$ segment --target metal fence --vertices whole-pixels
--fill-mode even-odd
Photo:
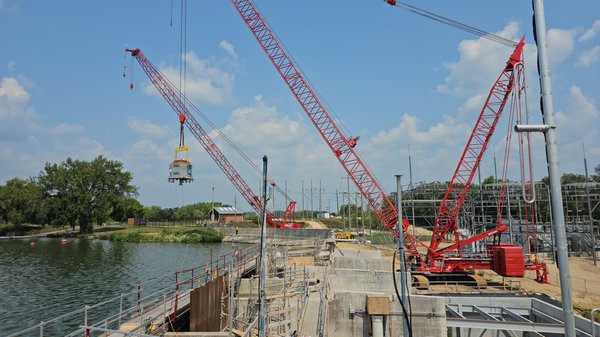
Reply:
[[[232,266],[239,272],[244,272],[252,266],[258,253],[257,247],[249,247],[222,256],[217,259],[203,265],[162,275],[144,282],[137,283],[134,290],[92,305],[85,305],[81,308],[51,319],[42,321],[38,324],[12,334],[7,337],[28,336],[104,336],[108,333],[118,333],[124,336],[147,336],[158,329],[166,330],[168,325],[176,324],[177,318],[177,310],[191,301],[189,295],[194,286],[203,284],[227,272],[228,268]],[[157,284],[169,284],[149,293],[147,289],[157,288]]]

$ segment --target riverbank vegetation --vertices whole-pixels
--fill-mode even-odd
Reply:
[[[221,242],[223,238],[222,234],[212,228],[199,227],[201,228],[186,227],[162,228],[152,228],[137,226],[135,227],[129,227],[123,230],[114,231],[102,233],[97,233],[97,238],[115,241],[126,242],[160,242],[199,243]]]

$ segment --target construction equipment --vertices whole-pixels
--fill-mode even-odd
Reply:
[[[493,86],[488,96],[461,157],[438,211],[431,241],[428,251],[428,257],[431,262],[429,271],[442,272],[451,272],[457,268],[462,269],[462,259],[452,260],[444,260],[444,255],[449,252],[456,251],[459,257],[462,257],[462,247],[468,244],[505,231],[508,227],[497,224],[496,228],[462,241],[458,229],[457,222],[458,215],[489,142],[494,132],[495,128],[514,87],[514,74],[517,63],[521,62],[524,40],[521,40],[510,57],[503,71]],[[438,250],[440,243],[451,231],[455,236],[454,244]],[[482,261],[469,261],[481,264],[478,268],[487,268],[487,259]],[[456,185],[458,190],[454,190]]]
[[[144,55],[140,49],[126,49],[125,51],[136,59],[155,87],[179,117],[183,128],[184,123],[219,167],[225,174],[244,198],[258,214],[262,214],[263,207],[259,197],[255,195],[251,189],[222,152],[213,141],[187,108],[182,94]],[[272,227],[282,227],[275,223],[273,214],[267,210],[267,223]],[[287,209],[292,209],[287,213],[292,213],[296,202],[291,202]],[[188,105],[193,105],[188,102]]]
[[[524,43],[523,39],[516,47],[502,73],[492,88],[470,138],[441,207],[439,219],[436,223],[432,240],[429,247],[408,232],[409,222],[404,218],[401,227],[404,232],[405,246],[411,258],[413,268],[421,272],[442,273],[461,272],[474,268],[490,269],[492,265],[490,257],[471,259],[460,256],[462,248],[471,243],[502,233],[508,227],[500,225],[493,229],[462,241],[456,227],[456,219],[474,175],[504,107],[513,90],[515,65],[520,62]],[[340,129],[295,63],[266,22],[251,0],[230,0],[240,15],[318,131],[367,202],[373,211],[391,232],[398,238],[398,212],[370,171],[360,158],[355,148],[359,137],[345,136]],[[455,244],[438,250],[440,242],[451,230],[455,235]],[[453,188],[455,183],[463,186],[462,192],[455,195]],[[459,251],[458,257],[446,258],[446,252]],[[426,259],[421,254],[418,247],[423,247],[426,251]]]
[[[192,165],[189,159],[189,149],[184,140],[184,129],[185,117],[184,113],[179,115],[180,127],[180,141],[179,145],[175,150],[175,160],[170,164],[169,169],[169,173],[168,182],[174,182],[178,181],[180,185],[193,181],[192,170]],[[180,152],[185,152],[185,159],[178,158]]]
[[[298,68],[271,30],[251,0],[230,0],[233,4],[286,83],[333,153],[373,210],[387,228],[398,238],[398,212],[373,175],[354,149],[360,137],[345,136]],[[418,246],[426,247],[426,245],[408,232],[409,222],[405,220],[399,227],[405,232],[405,245],[412,256],[420,256]]]

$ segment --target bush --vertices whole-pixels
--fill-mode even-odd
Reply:
[[[221,242],[223,238],[223,235],[211,228],[166,228],[162,229],[158,232],[147,232],[147,229],[142,228],[138,230],[122,232],[112,233],[102,236],[103,238],[115,241],[126,242],[165,242],[200,243],[217,242]]]

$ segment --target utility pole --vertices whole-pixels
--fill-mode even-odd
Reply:
[[[212,181],[212,187],[211,185],[212,191],[211,196],[212,194],[211,201],[211,214],[210,219],[212,223],[214,220],[214,189],[215,191],[214,182],[214,178]]]
[[[350,185],[349,183],[350,179],[349,175],[346,177],[347,181],[347,187],[348,205],[348,230],[351,231],[351,212],[350,203],[351,205],[350,196]]]
[[[311,178],[310,185],[310,216],[312,219],[313,215],[313,209],[314,211],[313,202],[313,182]]]
[[[411,200],[411,222],[413,229],[413,236],[416,236],[416,227],[415,214],[414,193],[413,179],[412,170],[412,160],[411,158],[410,143],[408,147],[409,153],[409,185]]]
[[[302,217],[304,220],[305,216],[304,211],[305,210],[304,197],[304,181],[303,179],[301,185],[302,201]]]
[[[408,307],[406,299],[406,272],[405,268],[404,247],[404,240],[402,213],[401,190],[402,190],[401,183],[401,179],[402,175],[395,175],[396,179],[396,188],[397,192],[396,199],[396,205],[398,212],[398,220],[397,224],[398,236],[398,245],[401,264],[401,300],[403,304],[403,308],[405,309]],[[409,336],[408,329],[408,321],[403,314],[403,324],[404,336],[407,337]]]
[[[259,312],[259,337],[266,337],[266,322],[265,318],[266,314],[265,310],[266,294],[266,288],[265,284],[266,280],[266,230],[267,223],[266,218],[267,192],[267,186],[268,182],[267,177],[267,165],[268,161],[267,156],[263,156],[263,172],[262,205],[263,205],[261,217],[262,221],[261,234],[261,244],[260,267],[259,290],[260,301]]]
[[[550,127],[544,132],[546,143],[546,156],[548,164],[548,173],[552,195],[554,228],[557,250],[557,264],[559,268],[563,314],[564,315],[565,337],[576,337],[571,287],[568,256],[564,212],[562,205],[563,201],[560,180],[560,174],[554,116],[553,108],[552,87],[548,54],[546,23],[543,0],[533,0],[535,35],[538,48],[538,66],[540,77],[540,84],[542,103],[542,113],[544,124]]]
[[[319,213],[323,212],[322,211],[322,189],[321,180],[319,180]]]
[[[339,203],[338,190],[336,189],[336,215],[339,215]]]
[[[591,236],[592,256],[593,262],[595,266],[597,265],[596,248],[593,217],[590,198],[590,183],[588,173],[587,160],[585,150],[585,146],[583,146],[584,162],[585,173],[586,179],[586,189],[588,209],[588,213],[590,220]]]

